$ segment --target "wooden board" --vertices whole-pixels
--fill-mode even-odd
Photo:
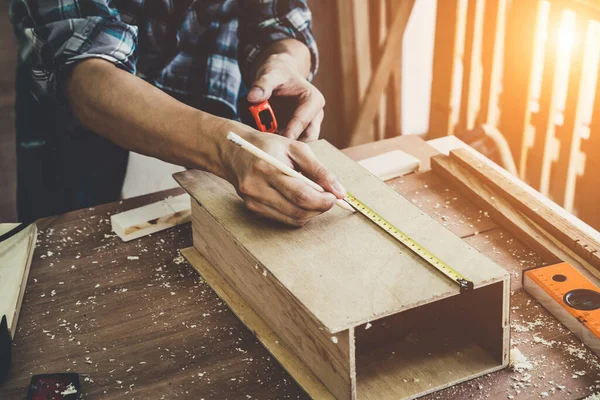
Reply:
[[[539,193],[525,183],[517,179],[495,164],[474,152],[462,149],[451,151],[450,157],[480,180],[498,192],[521,212],[540,226],[558,240],[592,265],[593,265],[600,274],[600,234],[573,215],[567,212],[549,199]]]
[[[481,182],[455,161],[447,156],[441,155],[433,158],[432,163],[433,171],[449,182],[454,184],[475,203],[489,212],[492,217],[513,234],[518,239],[533,249],[549,264],[553,264],[565,261],[571,264],[591,279],[600,278],[600,272],[566,245],[561,242],[529,218],[521,213],[506,200],[502,197],[502,193],[495,191]]]
[[[236,240],[239,245],[253,254],[272,275],[297,298],[300,302],[325,328],[334,333],[410,308],[457,294],[458,287],[357,213],[352,214],[340,209],[333,209],[317,218],[302,229],[290,229],[256,217],[247,212],[232,186],[211,174],[192,170],[174,175],[178,181]],[[474,282],[476,288],[504,279],[506,272],[466,244],[384,183],[374,177],[325,141],[320,141],[310,145],[316,155],[343,183],[348,190],[433,253]],[[345,282],[342,286],[338,284],[341,276]]]
[[[352,331],[337,332],[334,336],[329,332],[305,310],[303,305],[273,276],[265,268],[258,259],[243,246],[227,246],[236,242],[231,233],[221,225],[203,208],[193,202],[193,235],[194,247],[199,250],[212,265],[217,266],[220,276],[231,285],[254,310],[267,311],[259,314],[269,326],[277,329],[278,340],[293,350],[301,363],[308,365],[337,398],[350,398],[352,390],[352,377],[353,338]]]
[[[385,181],[405,175],[418,170],[420,165],[420,160],[413,156],[400,150],[391,150],[391,151],[361,160],[358,163],[374,175],[383,181]]]
[[[0,320],[4,314],[7,318],[7,322],[12,338],[15,338],[16,330],[17,325],[22,302],[29,273],[37,235],[37,229],[34,223],[16,235],[0,243]],[[0,235],[4,234],[20,224],[0,224]]]
[[[159,202],[148,205],[111,216],[111,222],[112,230],[124,241],[128,241],[166,229],[189,221],[191,213],[190,206],[190,200],[188,194],[183,194],[178,196],[168,198]]]

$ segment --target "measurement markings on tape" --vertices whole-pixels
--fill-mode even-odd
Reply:
[[[460,288],[460,292],[473,289],[473,283],[415,241],[388,221],[382,217],[355,197],[348,193],[344,200],[360,213],[365,216],[374,223],[386,232],[408,248],[449,279],[456,283]]]

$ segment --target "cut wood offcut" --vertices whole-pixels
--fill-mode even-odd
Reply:
[[[150,234],[158,232],[189,221],[191,213],[190,206],[190,198],[186,193],[175,197],[171,197],[161,201],[117,214],[111,216],[111,220],[112,230],[124,241],[129,241]]]
[[[247,211],[231,185],[210,173],[192,170],[176,174],[175,179],[192,195],[192,230],[195,250],[186,250],[184,254],[205,279],[302,387],[314,398],[361,399],[410,399],[502,368],[508,364],[509,325],[508,321],[509,277],[505,271],[435,221],[366,170],[324,141],[310,144],[316,155],[340,180],[351,193],[473,282],[475,290],[460,295],[457,286],[361,215],[335,208],[314,219],[302,229],[290,228],[259,217]]]
[[[400,150],[393,150],[385,153],[358,161],[358,163],[374,175],[383,181],[390,180],[394,178],[399,177],[418,170],[420,166],[420,160],[417,158],[407,153]]]

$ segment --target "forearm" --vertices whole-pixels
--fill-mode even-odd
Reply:
[[[139,78],[124,71],[101,59],[91,59],[78,63],[67,80],[65,91],[74,114],[84,126],[124,148],[161,159],[179,165],[206,170],[223,177],[226,172],[222,170],[221,149],[223,126],[229,121],[195,109],[182,103]]]
[[[309,76],[311,69],[311,55],[309,50],[305,44],[295,39],[286,39],[274,42],[267,47],[262,51],[260,53],[252,65],[252,77],[255,77],[258,70],[270,56],[281,55],[286,58],[286,61],[290,63],[296,70],[300,74],[305,78]]]

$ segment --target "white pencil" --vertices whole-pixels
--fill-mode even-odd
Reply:
[[[235,133],[230,131],[227,135],[228,140],[274,167],[283,173],[291,177],[298,178],[319,192],[326,192],[321,186],[287,165],[245,140]],[[354,209],[342,199],[337,199],[336,204],[342,208],[349,211],[354,212]]]

